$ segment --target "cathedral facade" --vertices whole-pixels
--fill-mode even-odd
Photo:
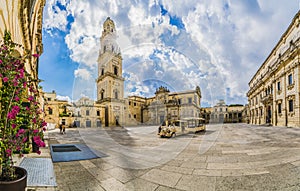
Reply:
[[[154,97],[146,98],[138,96],[129,96],[128,98],[124,98],[124,79],[122,76],[122,58],[120,49],[116,41],[117,37],[115,25],[113,21],[108,17],[103,25],[103,30],[100,39],[101,46],[98,59],[98,78],[96,79],[97,87],[97,99],[96,104],[102,108],[102,115],[100,120],[104,126],[115,126],[146,124],[159,124],[166,120],[172,120],[179,119],[183,117],[200,117],[200,112],[201,92],[198,85],[194,90],[179,92],[171,92],[165,87],[158,88]]]

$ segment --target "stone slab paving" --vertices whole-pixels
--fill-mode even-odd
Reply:
[[[257,126],[245,124],[219,124],[207,126],[207,134],[192,134],[184,136],[180,136],[170,139],[162,139],[155,136],[156,127],[133,127],[113,130],[100,128],[82,129],[68,129],[66,135],[60,135],[57,130],[49,132],[49,138],[60,144],[73,143],[84,143],[96,150],[105,153],[109,157],[82,161],[76,161],[54,164],[54,169],[57,181],[57,186],[55,190],[63,191],[68,190],[147,190],[151,191],[186,190],[223,191],[234,190],[249,191],[247,190],[264,191],[274,190],[283,191],[300,191],[300,129],[294,128]]]

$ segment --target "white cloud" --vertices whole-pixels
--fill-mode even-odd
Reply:
[[[43,23],[43,27],[47,29],[47,31],[51,33],[51,29],[58,29],[64,31],[66,30],[66,27],[68,23],[67,20],[67,16],[68,14],[66,10],[62,10],[57,6],[55,6],[56,2],[56,0],[48,0],[46,4],[43,17],[44,17]],[[66,5],[66,3],[65,1],[61,1],[62,3],[62,5]]]
[[[70,97],[68,96],[57,95],[56,99],[59,100],[69,101],[67,102],[69,103],[73,102],[72,101]]]
[[[78,68],[80,69],[76,69],[74,72],[75,77],[80,78],[82,78],[84,80],[90,80],[91,76],[91,72],[86,69],[82,68]]]
[[[89,1],[59,0],[60,4],[66,6],[66,11],[55,6],[55,0],[49,0],[45,9],[44,20],[44,28],[49,31],[55,28],[66,31],[67,22],[66,18],[69,14],[75,19],[64,39],[70,51],[70,56],[73,61],[80,63],[81,67],[74,71],[75,77],[84,79],[90,83],[89,90],[77,92],[90,92],[95,83],[93,79],[95,74],[90,72],[96,69],[103,23],[108,15],[115,21],[119,37],[117,40],[120,46],[123,57],[123,65],[124,71],[130,74],[128,89],[134,89],[135,94],[142,91],[149,93],[151,88],[146,89],[144,81],[151,79],[162,80],[178,89],[183,88],[189,88],[198,83],[202,89],[203,99],[207,102],[213,102],[213,97],[218,98],[227,96],[224,90],[229,89],[229,100],[236,103],[246,101],[245,94],[248,89],[248,82],[276,44],[298,10],[298,1],[267,1],[263,0],[251,1],[227,0],[217,1],[205,0],[200,2],[196,0],[179,1],[175,3],[171,0],[149,1],[127,1],[123,0],[101,1]],[[174,25],[170,24],[175,18],[180,19],[176,22],[182,22],[185,29],[181,29]],[[162,15],[159,3],[167,10],[168,14]],[[136,74],[136,79],[131,79],[134,73]],[[154,57],[161,62],[154,61]]]

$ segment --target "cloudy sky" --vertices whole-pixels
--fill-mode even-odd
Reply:
[[[224,99],[227,104],[245,104],[247,100],[246,95],[249,81],[277,43],[299,9],[299,0],[285,0],[194,0],[177,1],[169,0],[100,0],[47,0],[44,11],[43,30],[43,36],[44,52],[40,60],[39,76],[44,80],[41,84],[47,93],[55,89],[60,99],[76,100],[82,96],[87,96],[96,99],[97,60],[100,48],[100,39],[103,23],[108,16],[115,22],[118,37],[117,41],[120,47],[123,59],[123,76],[125,80],[125,97],[129,95],[138,95],[148,97],[154,96],[155,89],[161,85],[166,86],[172,91],[181,91],[193,89],[200,85],[202,96],[202,107],[214,105],[220,99]]]

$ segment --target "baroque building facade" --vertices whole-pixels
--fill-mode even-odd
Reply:
[[[170,120],[179,119],[180,117],[193,116],[200,116],[200,106],[201,92],[198,86],[195,91],[175,92],[171,93],[168,89],[161,87],[155,92],[155,97],[147,98],[143,98],[139,96],[129,96],[128,98],[124,98],[124,79],[122,76],[122,58],[120,49],[116,41],[117,36],[114,22],[108,17],[104,23],[101,38],[100,37],[101,48],[99,52],[98,65],[98,78],[96,79],[97,87],[97,99],[96,103],[99,104],[105,117],[101,116],[101,121],[104,126],[135,125],[143,123],[152,124],[157,124],[161,123],[165,120]]]
[[[247,105],[245,106],[240,104],[236,104],[226,105],[224,100],[218,100],[220,101],[216,103],[216,105],[210,108],[205,108],[201,109],[201,114],[204,119],[206,119],[206,123],[243,123],[248,122],[247,117],[248,112]]]
[[[249,120],[251,124],[265,124],[277,126],[283,126],[300,127],[300,65],[299,67],[300,57],[300,12],[298,12],[293,19],[288,28],[281,37],[279,41],[269,55],[249,82],[249,90],[247,93],[250,116]]]
[[[40,1],[32,0],[9,0],[1,1],[0,6],[0,39],[2,39],[4,35],[5,31],[9,32],[13,41],[18,44],[22,45],[24,49],[20,48],[18,50],[20,55],[24,55],[24,50],[28,50],[32,54],[42,54],[43,50],[42,37],[42,27],[43,13],[43,9],[45,5],[45,0],[38,0]],[[25,66],[27,71],[32,75],[33,79],[38,79],[38,71],[39,59],[34,57],[30,57],[27,61]],[[37,82],[35,85],[38,86]]]
[[[162,124],[165,120],[172,121],[182,119],[190,117],[200,117],[200,111],[201,93],[199,85],[194,90],[190,90],[178,92],[171,92],[165,87],[160,86],[156,91],[154,97],[145,98],[138,96],[130,96],[126,99],[126,103],[128,110],[127,120],[127,124],[134,125],[142,123],[149,124]]]

